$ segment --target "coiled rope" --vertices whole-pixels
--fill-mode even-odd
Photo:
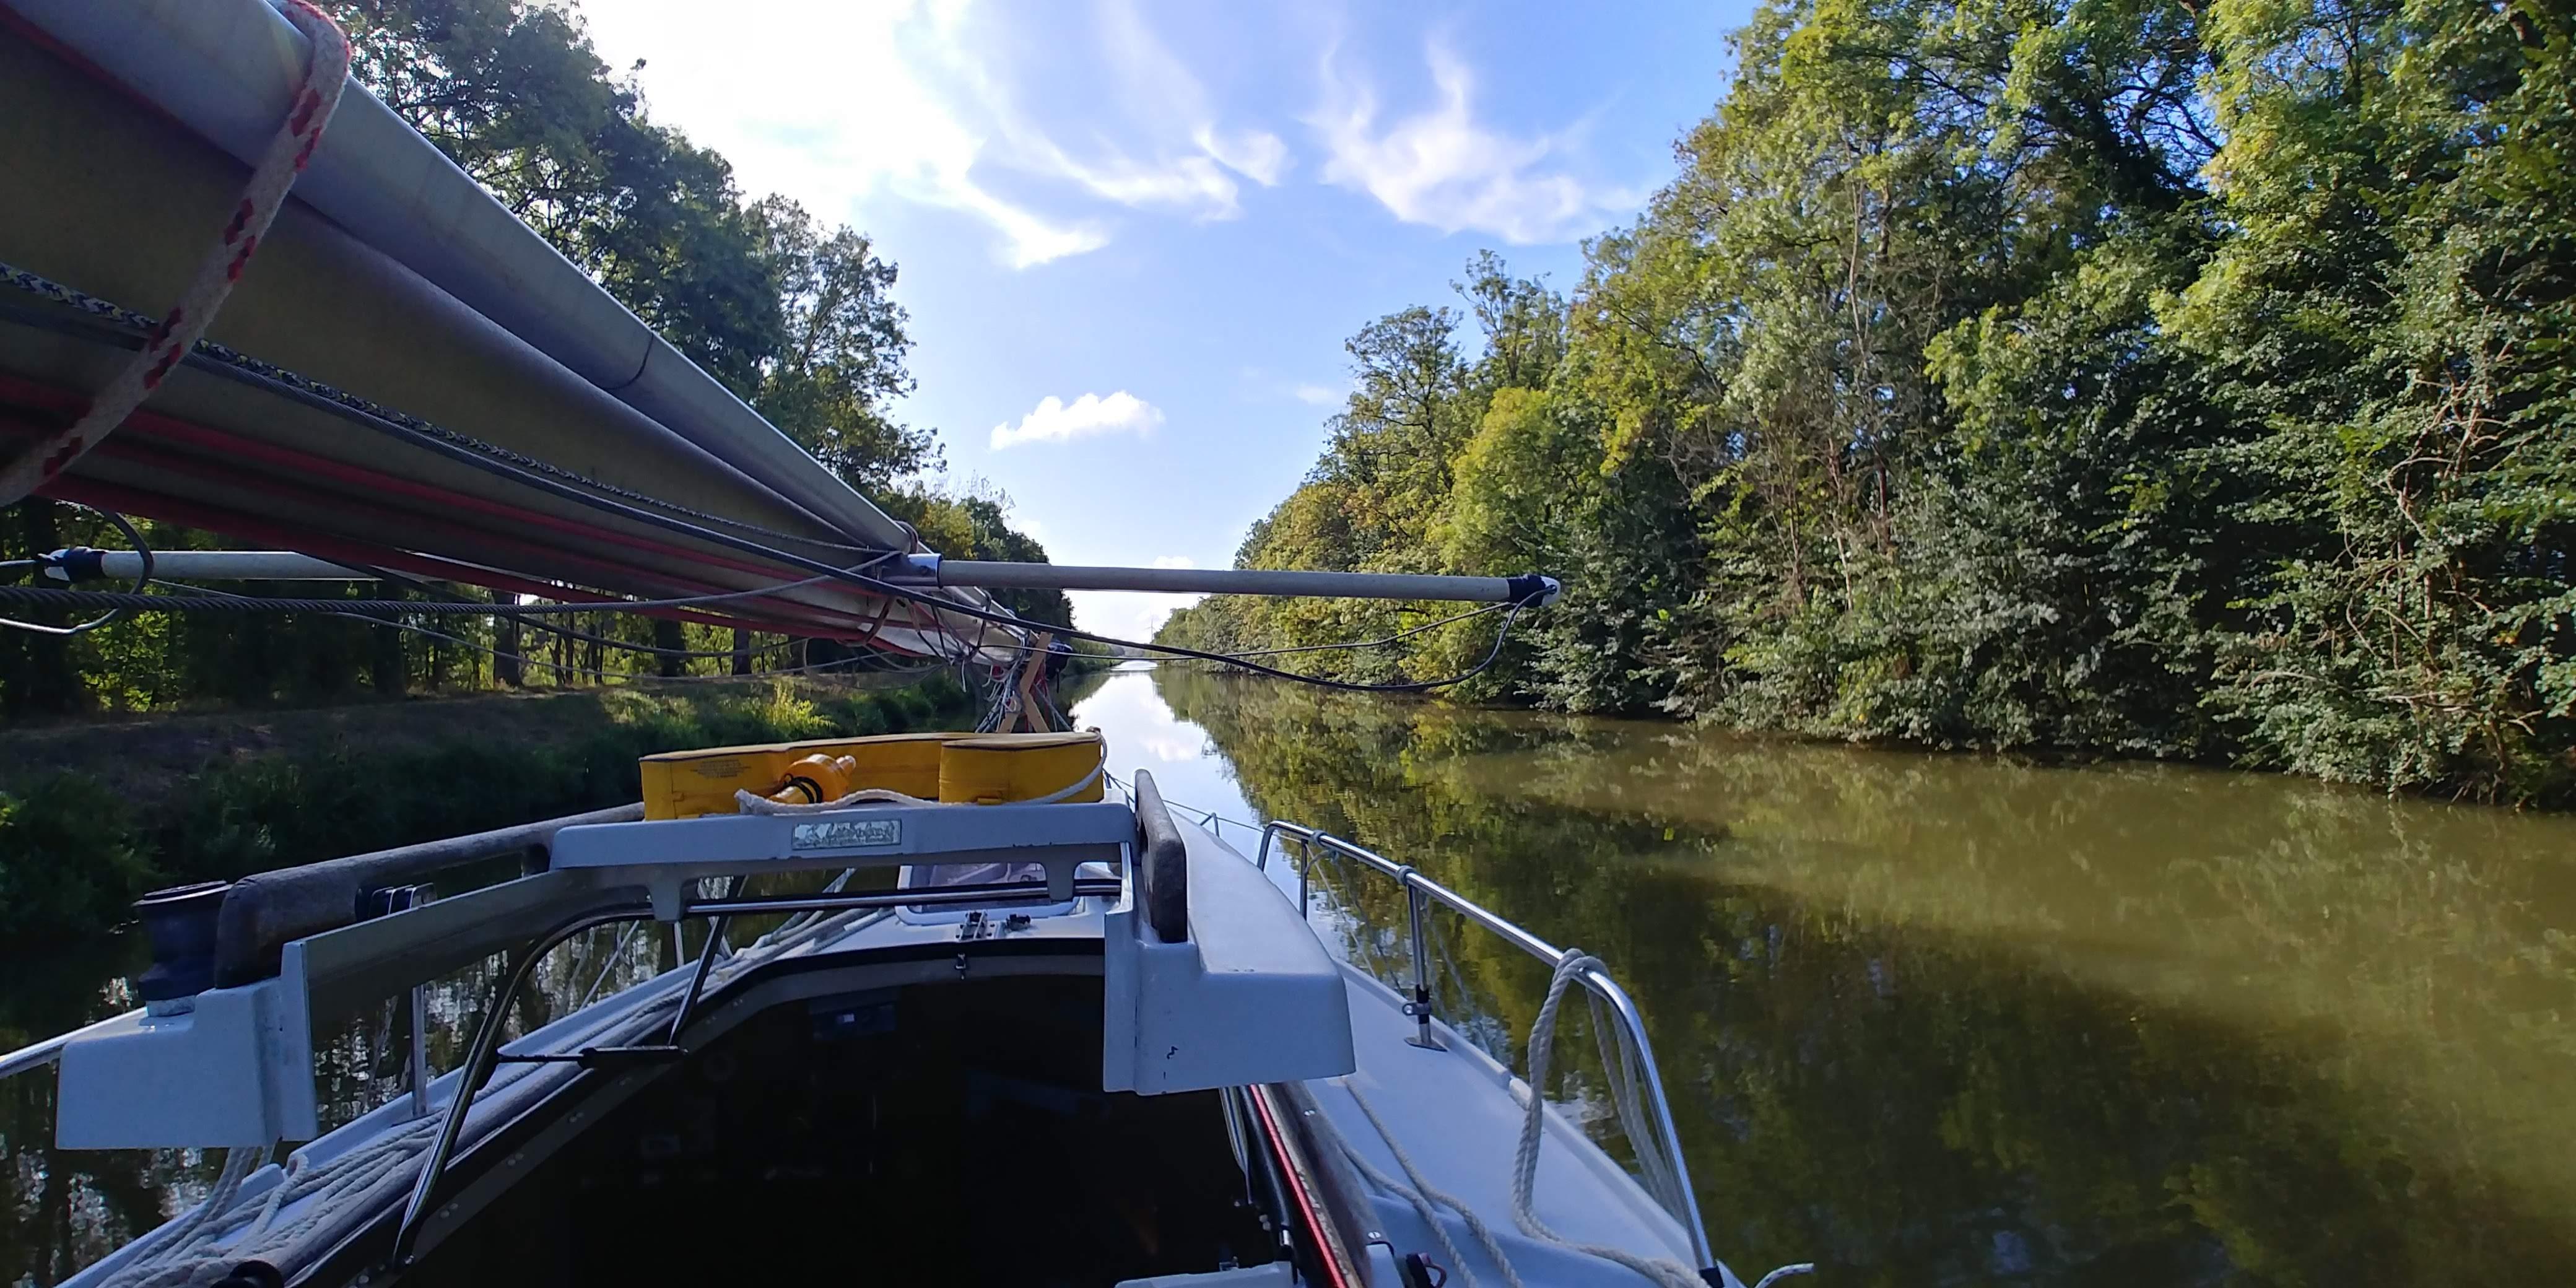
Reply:
[[[1544,1100],[1540,1089],[1545,1086],[1553,1049],[1557,1017],[1565,994],[1586,972],[1603,967],[1598,958],[1569,947],[1559,961],[1528,1040],[1526,1109],[1516,1153],[1512,1193],[1512,1214],[1515,1225],[1526,1235],[1627,1267],[1664,1288],[1705,1288],[1705,1282],[1696,1271],[1668,1259],[1644,1257],[1616,1247],[1575,1242],[1550,1229],[1534,1212],[1532,1198],[1543,1127]],[[1651,1179],[1659,1167],[1668,1187],[1671,1173],[1645,1133],[1634,1074],[1638,1061],[1623,1031],[1619,1029],[1621,1054],[1611,1091],[1620,1120]],[[1595,998],[1594,1022],[1603,1044],[1605,1070],[1612,1069],[1610,1027]],[[1765,1275],[1756,1288],[1767,1288],[1783,1277],[1813,1272],[1811,1262],[1780,1267]],[[1651,1154],[1658,1164],[1646,1163]]]
[[[308,0],[287,0],[282,13],[308,39],[307,63],[286,117],[254,169],[250,182],[214,248],[176,304],[150,329],[145,346],[110,380],[73,424],[0,468],[0,505],[13,504],[47,484],[116,429],[196,345],[231,292],[279,210],[297,175],[305,168],[339,102],[347,80],[351,49],[343,31]]]
[[[1577,949],[1567,949],[1558,963],[1543,1004],[1531,1028],[1527,1060],[1527,1097],[1522,1128],[1515,1155],[1511,1200],[1513,1221],[1523,1234],[1627,1267],[1665,1288],[1706,1288],[1695,1270],[1667,1259],[1646,1257],[1612,1246],[1576,1242],[1552,1230],[1535,1213],[1532,1202],[1545,1110],[1543,1093],[1552,1057],[1557,1018],[1565,993],[1586,971],[1603,966],[1599,959]],[[1633,1141],[1642,1160],[1651,1150],[1650,1138],[1640,1137]]]

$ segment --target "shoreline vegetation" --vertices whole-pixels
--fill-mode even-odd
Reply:
[[[638,758],[658,751],[951,727],[973,715],[970,697],[951,678],[902,684],[865,678],[769,677],[684,685],[635,684],[552,693],[185,716],[0,731],[0,937],[14,953],[51,949],[110,930],[128,919],[130,901],[153,887],[217,879],[628,803],[640,798]]]
[[[635,800],[638,755],[689,747],[943,727],[973,718],[956,683],[849,675],[844,647],[760,631],[602,611],[536,622],[425,614],[395,630],[329,614],[142,614],[69,638],[0,629],[0,927],[18,952],[64,945],[119,924],[143,889],[382,848]],[[934,429],[900,421],[894,403],[911,390],[909,316],[893,296],[899,270],[866,234],[778,197],[743,192],[725,158],[651,116],[632,71],[609,68],[589,43],[577,9],[526,0],[320,0],[353,39],[352,74],[570,261],[844,481],[954,557],[1044,562],[1048,552],[1010,523],[1009,499],[982,482],[947,476]],[[0,560],[26,560],[66,546],[122,547],[119,531],[94,512],[37,497],[0,510]],[[254,595],[486,599],[482,588],[394,579],[370,583],[236,583],[227,589]],[[1058,592],[1002,591],[996,598],[1029,619],[1069,625],[1070,603]],[[220,548],[218,536],[136,516],[154,549]],[[17,615],[58,626],[74,620],[57,610],[23,609]]]
[[[2576,17],[2532,0],[2155,0],[2107,5],[2058,0],[1772,0],[1740,32],[1715,111],[1677,142],[1678,173],[1634,222],[1589,240],[1577,282],[1528,280],[1488,251],[1455,283],[1463,307],[1409,307],[1351,336],[1352,390],[1305,482],[1253,527],[1235,557],[1242,567],[1561,576],[1564,601],[1523,618],[1496,666],[1452,696],[1579,712],[1662,714],[1724,727],[1882,745],[2220,764],[2512,806],[2576,807],[2576,253]],[[1226,598],[1175,612],[1159,640],[1217,652],[1391,636],[1446,607]],[[1494,619],[1428,630],[1392,648],[1311,654],[1299,663],[1339,679],[1382,682],[1457,674],[1486,654]]]

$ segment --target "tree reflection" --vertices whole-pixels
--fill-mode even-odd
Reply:
[[[1647,1011],[1713,1240],[1738,1265],[1818,1258],[1837,1282],[2485,1284],[2557,1281],[2576,1254],[2576,1116],[2561,1094],[2576,1066],[2576,822],[2389,799],[2275,778],[2141,767],[2078,770],[1735,739],[1674,727],[1362,700],[1166,667],[1156,683],[1178,714],[1208,730],[1257,810],[1363,840],[1560,943],[1600,954]],[[1481,933],[1449,935],[1441,1006],[1490,1049],[1515,1053],[1546,982],[1539,964]],[[1355,952],[1390,975],[1401,966],[1402,897],[1380,882],[1343,886]],[[1568,1040],[1578,1103],[1598,1069]]]

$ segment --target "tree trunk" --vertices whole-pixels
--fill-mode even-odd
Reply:
[[[657,673],[663,678],[674,678],[686,674],[688,659],[675,655],[687,648],[687,643],[683,623],[675,619],[655,617],[652,622],[654,647],[667,651],[656,657]]]
[[[387,626],[370,627],[370,681],[378,698],[398,698],[406,691],[408,678],[405,646],[406,632]],[[392,582],[376,582],[373,588],[374,597],[386,599],[401,599],[401,587]]]
[[[732,642],[731,673],[738,676],[748,675],[752,673],[751,631],[737,627],[732,630]]]
[[[521,647],[522,621],[516,615],[499,618],[496,628],[496,653],[493,659],[494,677],[496,684],[514,688],[523,687],[525,680]],[[496,597],[507,592],[495,592]]]

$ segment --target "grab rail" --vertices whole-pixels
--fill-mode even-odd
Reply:
[[[1265,823],[1254,864],[1265,872],[1274,837],[1284,837],[1338,854],[1397,881],[1407,895],[1412,998],[1403,1009],[1417,1021],[1412,1044],[1438,1050],[1440,1044],[1430,1029],[1434,1018],[1424,924],[1429,901],[1437,901],[1554,969],[1564,962],[1568,953],[1405,864],[1399,864],[1361,846],[1316,829],[1281,820]],[[1587,967],[1578,977],[1586,989],[1607,1004],[1639,1058],[1646,1097],[1651,1102],[1661,1151],[1669,1161],[1680,1210],[1672,1213],[1685,1227],[1700,1265],[1716,1264],[1682,1153],[1676,1125],[1639,1009],[1621,986],[1601,969]],[[1308,916],[1311,897],[1311,850],[1299,862],[1299,914]]]

